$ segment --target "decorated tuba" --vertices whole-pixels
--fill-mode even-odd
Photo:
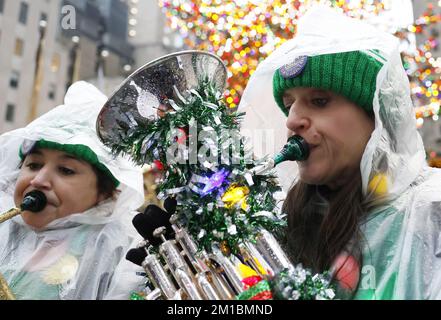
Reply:
[[[156,163],[162,170],[162,179],[159,183],[158,199],[164,200],[164,210],[152,205],[134,218],[133,225],[145,240],[127,253],[127,259],[143,267],[147,276],[147,286],[137,297],[148,300],[163,299],[221,300],[228,299],[251,299],[253,292],[263,297],[271,297],[271,287],[286,288],[282,283],[288,278],[295,279],[302,272],[303,282],[307,273],[300,267],[293,266],[273,235],[284,231],[285,218],[277,212],[275,194],[280,188],[271,169],[279,163],[288,160],[305,160],[308,156],[308,145],[300,136],[293,136],[277,156],[254,159],[239,132],[239,125],[242,114],[228,108],[222,100],[227,78],[227,70],[220,58],[210,53],[198,51],[184,51],[163,56],[143,66],[130,75],[111,96],[103,107],[97,119],[97,132],[102,142],[116,154],[126,154],[139,165]],[[317,294],[326,297],[326,279],[311,276],[309,280],[317,282]]]

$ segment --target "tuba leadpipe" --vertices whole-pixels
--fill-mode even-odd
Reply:
[[[26,194],[19,208],[13,208],[7,211],[0,216],[0,224],[20,214],[24,211],[29,210],[27,211],[38,212],[43,210],[47,203],[46,195],[42,192],[37,190],[34,190]],[[15,296],[10,289],[6,280],[0,272],[0,300],[15,300]]]
[[[46,205],[47,201],[45,194],[42,192],[37,190],[33,190],[25,195],[21,204],[19,208],[12,208],[1,215],[0,216],[0,224],[20,214],[24,211],[38,212],[44,209]]]

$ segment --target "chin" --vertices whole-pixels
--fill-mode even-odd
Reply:
[[[48,225],[50,221],[48,223],[47,219],[44,219],[43,212],[36,213],[30,212],[24,212],[23,214],[22,212],[22,217],[25,223],[30,227],[35,230],[39,230],[42,229]],[[38,217],[35,215],[39,215]]]
[[[299,170],[300,180],[305,183],[313,185],[322,185],[327,183],[327,180],[325,175],[320,170],[308,168],[308,170],[302,169]]]
[[[37,223],[32,221],[24,220],[27,226],[28,226],[32,229],[36,231],[38,231],[43,230],[46,226],[48,224],[44,223]]]

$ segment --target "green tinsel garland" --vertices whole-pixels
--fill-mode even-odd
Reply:
[[[169,101],[174,110],[167,112],[162,118],[144,123],[129,129],[118,143],[110,146],[115,154],[124,153],[130,155],[135,162],[140,165],[158,160],[164,165],[164,179],[158,185],[159,197],[163,199],[168,196],[176,197],[178,203],[177,212],[181,224],[185,226],[200,246],[210,251],[212,242],[227,243],[234,252],[238,243],[248,240],[253,240],[259,229],[264,228],[274,234],[287,224],[285,220],[273,213],[276,203],[273,194],[281,189],[273,175],[252,176],[246,172],[258,162],[247,163],[245,158],[246,152],[243,139],[240,135],[239,128],[243,113],[231,112],[222,100],[222,95],[208,80],[200,80],[199,87],[195,90],[190,90],[185,97],[175,101]],[[167,158],[166,152],[172,145],[176,145],[176,139],[170,139],[172,130],[179,129],[187,135],[183,146],[189,150],[194,147],[198,152],[202,147],[210,144],[209,138],[204,141],[191,141],[191,124],[197,121],[197,135],[206,130],[216,133],[217,139],[212,139],[211,144],[213,148],[218,147],[213,157],[219,165],[211,167],[199,162],[192,164],[187,161],[171,163]],[[229,174],[223,184],[208,194],[202,196],[190,187],[192,176],[207,177],[221,170],[228,170]],[[227,208],[220,198],[232,183],[249,188],[249,193],[246,198],[247,205],[245,209],[239,205]],[[227,163],[222,156],[222,144],[228,137],[223,136],[226,130],[240,139],[240,148],[236,151],[234,145],[229,145]],[[233,163],[233,151],[239,156],[238,163]],[[255,215],[263,211],[271,213],[266,215]]]
[[[287,269],[280,272],[269,282],[272,289],[274,299],[283,300],[331,300],[335,298],[335,290],[329,279],[329,275],[326,273],[313,275],[310,270],[303,268],[300,264],[292,269]]]

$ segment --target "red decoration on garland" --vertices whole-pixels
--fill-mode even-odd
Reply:
[[[245,289],[247,289],[255,285],[263,279],[259,276],[249,276],[251,277],[244,278],[242,281],[244,284]]]
[[[154,164],[158,171],[159,170],[161,171],[164,170],[164,165],[158,160],[154,160]]]

